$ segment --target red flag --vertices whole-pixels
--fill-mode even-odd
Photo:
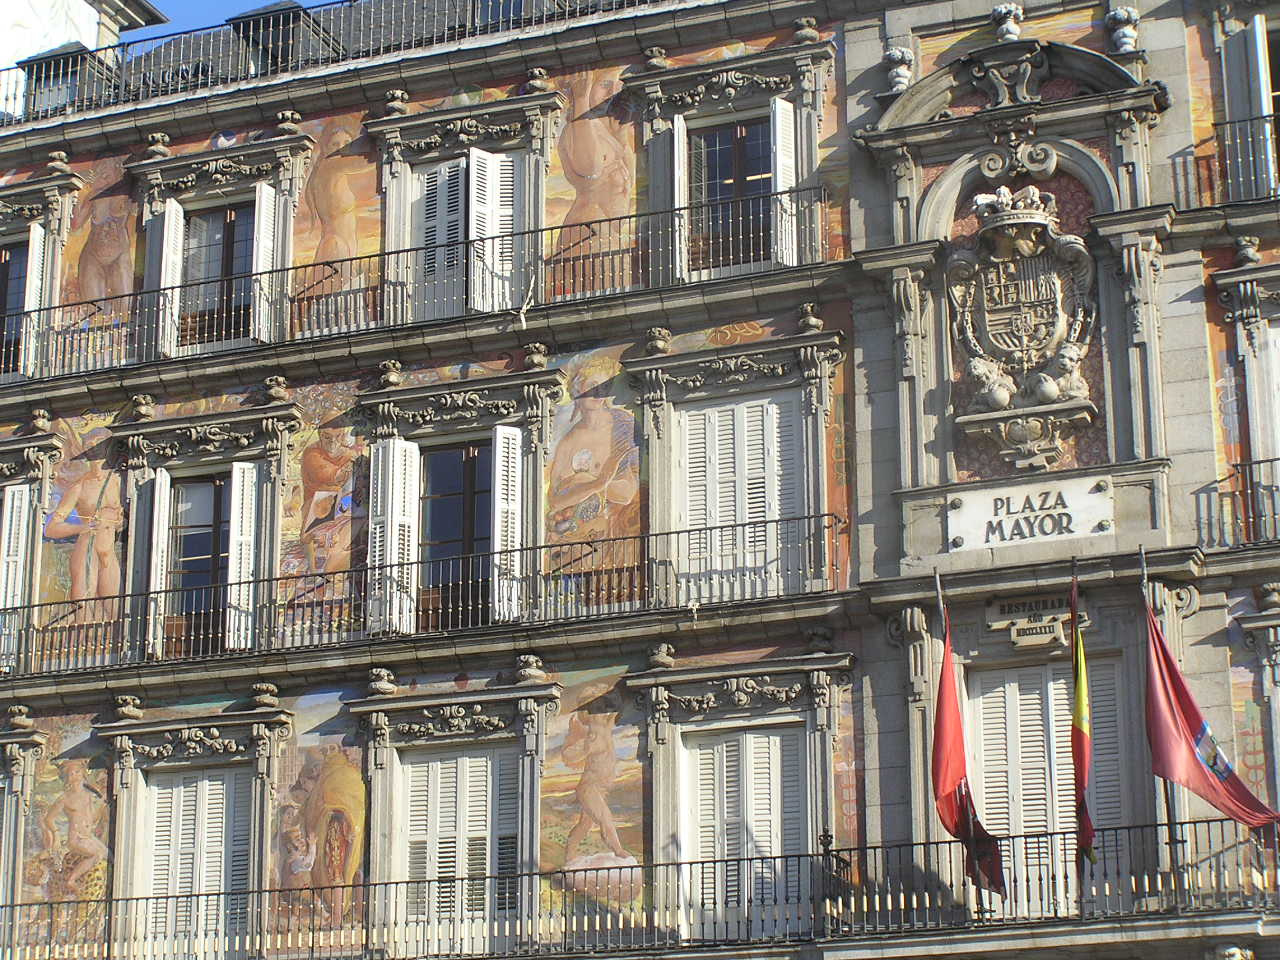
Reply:
[[[943,610],[945,628],[944,651],[936,706],[932,763],[932,775],[936,807],[943,827],[964,844],[966,873],[975,884],[1003,896],[1005,892],[1002,858],[999,844],[980,823],[968,784],[964,735],[957,693],[948,615]]]
[[[1093,847],[1095,831],[1087,805],[1086,797],[1092,758],[1091,715],[1088,678],[1083,635],[1079,622],[1079,579],[1073,575],[1070,599],[1071,626],[1073,651],[1073,704],[1071,734],[1071,746],[1074,774],[1075,800],[1077,827],[1077,851],[1080,856],[1096,863],[1096,855]]]
[[[1212,805],[1228,817],[1250,827],[1258,827],[1280,821],[1280,815],[1257,799],[1232,769],[1190,693],[1164,638],[1160,625],[1148,601],[1146,607],[1148,630],[1148,659],[1146,709],[1147,730],[1154,774],[1183,786]]]

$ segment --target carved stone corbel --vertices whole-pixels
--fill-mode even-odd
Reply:
[[[26,705],[12,704],[7,709],[7,715],[4,725],[0,730],[0,750],[4,758],[7,792],[16,797],[21,804],[24,815],[29,812],[31,793],[35,780],[35,766],[44,754],[48,735],[37,729]]]
[[[51,480],[53,469],[62,460],[63,452],[62,438],[51,432],[20,432],[0,440],[0,480],[20,479],[44,486]]]

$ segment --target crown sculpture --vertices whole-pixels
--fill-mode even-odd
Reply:
[[[1004,185],[991,194],[978,194],[972,203],[979,222],[977,250],[955,250],[946,264],[946,281],[952,310],[953,334],[967,356],[963,376],[971,390],[968,408],[955,419],[962,434],[994,440],[999,446],[1001,457],[1019,469],[1044,469],[1057,463],[1064,454],[1064,436],[1070,429],[1090,424],[1097,415],[1082,368],[1094,326],[1093,288],[1094,264],[1081,237],[1059,233],[1054,195],[1030,185],[1014,192]]]

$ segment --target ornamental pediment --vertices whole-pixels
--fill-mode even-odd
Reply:
[[[46,411],[38,411],[31,430],[23,430],[0,440],[0,482],[13,479],[37,481],[51,477],[52,468],[63,459],[63,440],[52,432]]]
[[[64,152],[52,152],[46,167],[45,175],[0,185],[0,231],[23,227],[35,221],[41,221],[53,226],[68,225],[71,212],[71,199],[84,185],[84,179],[72,172]]]
[[[646,119],[651,120],[697,109],[726,108],[754,100],[799,91],[809,96],[821,87],[819,72],[829,70],[834,60],[834,46],[828,40],[785,45],[738,57],[674,68],[661,56],[651,58],[645,70],[622,78],[624,97],[641,107]]]
[[[360,394],[357,406],[371,423],[373,435],[378,438],[401,436],[411,438],[443,430],[489,427],[499,424],[519,425],[528,430],[535,444],[539,443],[549,425],[552,405],[563,396],[566,378],[562,370],[540,369],[491,377],[418,386],[404,386],[399,364],[391,360],[384,365],[379,389]]]
[[[166,464],[176,460],[219,461],[277,457],[282,451],[289,435],[300,428],[302,421],[301,412],[294,402],[285,402],[242,408],[179,419],[154,420],[146,418],[110,427],[116,449],[130,469]],[[143,403],[142,410],[151,409],[151,403]]]
[[[494,101],[409,112],[407,92],[396,90],[387,94],[387,116],[365,122],[366,130],[379,142],[385,162],[413,162],[429,158],[443,158],[463,152],[471,146],[506,147],[527,143],[537,152],[543,153],[553,141],[566,104],[564,95],[556,91],[541,91]]]

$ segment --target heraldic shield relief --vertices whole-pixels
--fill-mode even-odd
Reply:
[[[990,438],[1001,446],[1001,456],[1021,469],[1046,468],[1061,460],[1063,432],[1072,425],[1088,425],[1097,413],[1080,366],[1089,348],[1094,322],[1093,293],[1094,264],[1081,237],[1058,233],[1055,198],[1031,185],[1014,192],[1002,185],[994,194],[979,194],[973,201],[979,224],[977,251],[956,250],[947,261],[946,278],[953,315],[953,335],[968,355],[964,374],[973,391],[969,407],[955,421],[965,434]]]

